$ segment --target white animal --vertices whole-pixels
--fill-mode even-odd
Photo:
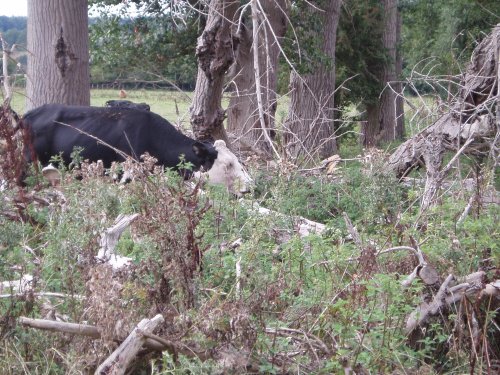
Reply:
[[[213,144],[218,153],[218,155],[213,165],[206,173],[208,177],[208,183],[213,184],[225,185],[229,192],[239,197],[249,192],[253,184],[253,180],[233,153],[227,148],[226,143],[222,140],[218,140]]]
[[[206,173],[195,172],[195,178],[205,178],[209,184],[224,185],[230,193],[240,197],[249,192],[253,185],[253,181],[238,159],[227,147],[223,140],[216,140],[213,147],[217,150],[217,156],[212,167]],[[61,178],[60,172],[50,164],[43,169],[43,175],[48,179],[52,186],[59,186]],[[132,179],[130,175],[129,171],[125,171],[122,181],[126,181]]]

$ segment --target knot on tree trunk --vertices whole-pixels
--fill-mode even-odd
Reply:
[[[239,37],[227,30],[231,27],[229,22],[219,15],[210,27],[205,28],[202,34],[198,39],[198,43],[196,49],[196,55],[199,63],[199,67],[203,70],[207,78],[211,81],[216,77],[225,73],[233,63],[235,54],[239,44]]]
[[[213,135],[217,133],[217,129],[221,126],[225,118],[226,112],[220,107],[213,118],[209,119],[204,114],[193,115],[191,120],[195,134],[197,140],[213,143],[215,140]]]
[[[67,71],[72,64],[73,60],[77,60],[74,54],[71,50],[67,42],[64,37],[63,29],[61,26],[60,32],[60,36],[56,42],[55,51],[55,58],[58,68],[61,73],[62,77],[65,77]]]

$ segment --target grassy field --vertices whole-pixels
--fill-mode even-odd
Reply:
[[[174,123],[189,123],[189,108],[192,98],[192,93],[188,92],[153,90],[127,90],[127,99],[136,102],[143,102],[150,105],[152,111]],[[119,99],[119,90],[91,90],[91,105],[96,106],[104,106],[106,101],[114,99]]]
[[[157,90],[127,90],[127,99],[136,102],[144,102],[150,105],[152,111],[174,123],[182,123],[184,124],[189,122],[189,108],[192,96],[192,92],[185,92]],[[103,89],[95,89],[91,91],[91,105],[96,106],[103,106],[107,100],[119,99],[119,90]],[[20,114],[24,113],[25,101],[26,100],[24,90],[16,89],[13,98],[11,106],[16,112]]]

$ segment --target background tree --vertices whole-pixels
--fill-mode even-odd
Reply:
[[[30,54],[28,60],[27,68],[26,101],[26,110],[48,103],[90,105],[90,85],[88,35],[88,13],[87,0],[75,0],[70,2],[62,0],[41,1],[33,0],[28,0],[28,34],[27,47]]]
[[[294,156],[305,155],[325,158],[337,152],[337,146],[334,134],[335,130],[334,124],[335,56],[337,29],[340,13],[341,0],[322,0],[314,2],[311,6],[309,2],[297,2],[295,9],[296,28],[301,34],[302,47],[309,44],[304,51],[316,52],[308,57],[312,60],[302,62],[302,69],[306,73],[301,75],[297,70],[292,71],[290,77],[290,104],[288,114],[284,124],[284,136],[288,151]]]
[[[395,68],[396,72],[396,81],[393,85],[396,95],[396,121],[395,138],[399,140],[403,140],[405,135],[404,116],[404,92],[402,80],[403,80],[403,64],[402,41],[401,35],[402,31],[402,15],[400,9],[398,8],[397,16],[396,45],[396,64]]]
[[[382,0],[380,9],[382,13],[381,19],[382,25],[382,45],[386,54],[386,60],[380,69],[373,70],[383,88],[379,98],[377,98],[366,106],[366,120],[363,124],[363,145],[368,146],[373,146],[396,139],[396,118],[400,115],[396,112],[402,108],[397,106],[396,81],[396,57],[398,23],[398,17],[397,0]]]
[[[271,150],[267,138],[263,132],[274,134],[275,115],[277,107],[277,97],[276,92],[277,88],[280,50],[287,27],[287,6],[285,0],[263,0],[255,3],[263,8],[259,10],[257,22],[258,28],[254,32],[250,17],[245,17],[243,24],[239,26],[240,30],[240,43],[235,62],[232,66],[228,77],[231,81],[231,96],[228,108],[228,129],[237,135],[239,141],[244,145],[257,148],[269,154]],[[260,89],[264,124],[266,129],[262,129],[258,106],[255,71],[254,48],[257,52]],[[256,34],[258,41],[252,38]]]
[[[337,35],[336,58],[336,75],[338,84],[345,83],[335,91],[335,101],[336,109],[335,114],[338,124],[342,123],[341,133],[339,136],[341,141],[354,138],[360,133],[356,125],[365,121],[366,107],[377,100],[383,87],[375,72],[381,70],[386,60],[386,56],[382,44],[382,27],[380,5],[380,0],[344,0],[341,13]],[[357,107],[358,115],[347,122],[343,123],[345,109]]]
[[[0,16],[0,31],[2,34],[4,39],[9,45],[18,44],[25,45],[27,32],[26,25],[26,17],[12,17]]]
[[[229,143],[223,124],[225,116],[225,111],[222,107],[222,94],[224,85],[225,73],[234,61],[234,57],[239,44],[239,39],[237,33],[237,13],[239,2],[232,0],[211,0],[209,7],[209,11],[205,28],[199,38],[196,48],[196,56],[198,60],[198,73],[192,106],[190,107],[191,119],[191,124],[196,138],[203,141],[212,141],[216,139],[222,139]]]

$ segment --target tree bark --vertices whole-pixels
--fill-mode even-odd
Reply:
[[[285,0],[262,0],[258,3],[263,7],[259,19],[258,40],[254,42],[250,26],[245,24],[241,25],[241,41],[236,60],[231,68],[232,82],[232,92],[228,110],[228,129],[237,135],[242,144],[255,147],[269,155],[270,151],[269,145],[264,136],[263,131],[273,134],[275,115],[277,106],[276,99],[276,94],[278,67],[278,60],[280,53],[280,45],[285,34],[287,25],[286,4]],[[262,129],[259,117],[258,100],[257,102],[254,69],[253,48],[257,48],[260,75],[259,79],[264,121],[266,129]]]
[[[382,92],[378,101],[367,106],[367,120],[364,124],[363,129],[363,146],[377,146],[383,143],[393,141],[396,137],[396,114],[397,98],[395,92],[396,88],[393,86],[396,80],[396,50],[398,17],[397,12],[397,0],[382,0],[383,24],[382,42],[387,54],[388,61],[379,72],[375,72],[378,76],[380,81],[384,87]]]
[[[398,7],[397,14],[396,44],[396,81],[393,87],[396,93],[396,125],[395,138],[399,140],[403,140],[405,135],[404,118],[404,97],[402,81],[402,72],[403,62],[401,50],[401,41],[402,19],[402,15]]]
[[[223,122],[226,114],[221,104],[225,74],[233,62],[239,43],[239,39],[236,34],[236,21],[239,2],[231,0],[211,0],[209,12],[206,26],[202,34],[198,39],[196,50],[196,55],[198,59],[198,74],[192,106],[190,107],[191,123],[195,137],[199,140],[212,142],[217,139],[223,139],[229,145]]]
[[[284,139],[289,153],[295,157],[304,156],[309,159],[316,157],[325,158],[337,152],[336,140],[334,136],[335,130],[334,124],[335,120],[334,110],[335,74],[335,50],[337,29],[340,13],[341,0],[326,0],[324,11],[312,8],[311,12],[317,13],[318,23],[323,24],[322,35],[314,36],[323,38],[323,52],[329,61],[318,66],[313,73],[301,76],[294,71],[291,72],[290,83],[290,102],[289,111],[284,126]]]
[[[90,83],[88,33],[88,0],[48,0],[44,1],[34,0],[28,0],[28,34],[27,45],[29,53],[27,68],[26,105],[27,110],[49,103],[84,105],[90,105]]]

